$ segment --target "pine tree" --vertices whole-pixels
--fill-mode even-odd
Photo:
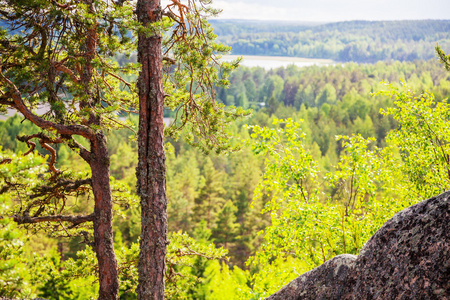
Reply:
[[[231,200],[228,200],[223,206],[221,210],[218,212],[216,224],[212,231],[212,236],[217,244],[227,248],[229,247],[229,243],[234,243],[239,232],[239,224],[236,217],[237,208],[233,204]]]
[[[236,67],[237,63],[218,62],[218,54],[229,51],[229,47],[216,43],[214,34],[210,25],[206,22],[206,17],[216,15],[220,11],[209,7],[210,1],[199,0],[199,6],[193,1],[183,4],[175,0],[171,1],[163,10],[160,0],[138,0],[136,10],[138,20],[141,25],[138,35],[138,61],[142,66],[138,81],[139,99],[139,124],[138,147],[139,160],[137,169],[138,185],[138,194],[141,200],[141,217],[142,227],[140,243],[138,299],[164,299],[164,279],[167,238],[167,207],[164,141],[164,133],[173,137],[178,137],[180,130],[184,128],[187,141],[206,153],[213,150],[219,153],[233,150],[235,147],[230,143],[229,134],[225,129],[229,123],[238,117],[249,114],[242,109],[228,108],[215,100],[216,85],[221,86],[227,85],[227,73]],[[175,119],[172,126],[164,130],[163,115],[165,106],[175,111]],[[165,39],[163,35],[165,31],[170,31]]]
[[[205,220],[208,228],[213,228],[216,221],[216,216],[221,206],[225,201],[224,197],[226,193],[223,184],[226,180],[226,174],[215,169],[212,160],[207,156],[201,173],[203,177],[203,182],[198,195],[195,200],[194,215],[194,222],[199,222]]]
[[[126,126],[118,117],[119,112],[134,110],[136,102],[133,93],[134,87],[119,75],[136,69],[131,65],[119,67],[113,60],[113,55],[118,52],[128,53],[133,47],[128,30],[134,26],[131,18],[133,9],[129,4],[118,2],[84,0],[75,2],[42,0],[19,1],[5,0],[0,2],[0,18],[4,30],[0,30],[0,106],[15,109],[28,121],[36,125],[36,132],[17,138],[31,148],[25,154],[30,154],[36,147],[36,140],[49,154],[48,172],[42,174],[39,184],[31,189],[17,182],[13,196],[17,199],[13,219],[17,223],[55,232],[64,232],[60,235],[73,236],[86,234],[88,240],[88,231],[75,229],[92,221],[93,227],[94,248],[97,255],[100,288],[99,299],[117,299],[119,286],[116,258],[113,245],[112,218],[113,198],[109,175],[110,162],[104,130]],[[91,175],[87,176],[62,171],[56,168],[57,157],[55,147],[60,144],[64,144],[81,157],[89,166]],[[94,197],[94,212],[83,215],[72,215],[65,204],[69,197],[91,193]],[[44,106],[44,114],[35,110],[38,105]]]

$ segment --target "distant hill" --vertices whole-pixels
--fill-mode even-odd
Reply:
[[[393,39],[412,40],[416,41],[425,40],[429,37],[439,34],[450,36],[450,20],[408,20],[406,21],[353,21],[330,23],[319,26],[311,29],[314,32],[319,32],[336,30],[343,33],[354,34],[364,34],[369,36],[372,38],[382,37],[386,39]]]
[[[434,57],[434,48],[437,42],[445,49],[450,49],[450,20],[385,21],[352,21],[322,24],[318,23],[249,21],[237,20],[213,20],[211,22],[220,40],[232,46],[232,54],[247,55],[292,56],[314,58],[327,58],[339,61],[372,62],[387,60],[411,61],[417,59],[429,59]]]
[[[284,21],[268,21],[246,20],[238,20],[240,19],[233,20],[213,19],[209,21],[214,28],[215,33],[221,36],[233,36],[241,34],[272,32],[293,32],[293,33],[301,31],[325,24],[324,22],[306,22]]]

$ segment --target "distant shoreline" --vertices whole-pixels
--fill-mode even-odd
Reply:
[[[232,60],[242,56],[243,60],[272,60],[276,61],[295,62],[300,62],[324,64],[331,64],[336,63],[335,61],[330,59],[308,58],[297,57],[283,56],[269,56],[247,55],[225,55],[222,57],[226,60]]]
[[[324,59],[304,58],[300,57],[278,56],[264,56],[242,55],[242,60],[240,65],[246,67],[261,67],[267,70],[271,69],[275,69],[281,67],[287,67],[291,65],[294,65],[298,67],[321,66],[328,66],[338,63],[330,59]],[[230,61],[238,58],[241,55],[224,55],[222,59],[224,61]]]

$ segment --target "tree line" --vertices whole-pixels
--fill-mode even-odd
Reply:
[[[342,62],[350,62],[371,63],[388,60],[411,61],[418,59],[426,60],[434,58],[434,47],[437,41],[444,49],[450,46],[449,34],[450,22],[446,20],[389,21],[352,21],[314,25],[290,23],[284,24],[246,23],[231,21],[214,21],[213,24],[220,40],[232,46],[232,54],[242,55],[294,56],[299,57],[331,59]],[[240,29],[236,30],[239,24]]]

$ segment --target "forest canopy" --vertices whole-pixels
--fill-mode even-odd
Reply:
[[[175,48],[182,62],[175,71],[170,57],[165,59],[168,74],[183,80],[173,81],[166,77],[167,90],[183,99],[205,104],[196,114],[182,109],[182,120],[211,119],[197,132],[190,126],[165,139],[167,185],[168,238],[165,277],[165,297],[169,299],[258,299],[268,296],[292,279],[341,253],[358,254],[366,241],[385,221],[404,208],[450,188],[450,106],[447,100],[450,94],[449,57],[438,47],[439,63],[434,54],[436,41],[445,49],[450,48],[450,21],[347,22],[324,24],[298,23],[267,23],[217,20],[211,22],[220,40],[232,45],[234,54],[282,55],[331,58],[345,63],[326,66],[295,67],[271,69],[239,67],[226,78],[225,73],[237,66],[237,62],[225,64],[225,68],[211,66],[203,54],[228,50],[224,45],[212,43],[213,51],[193,37],[190,50],[186,52],[182,43]],[[49,22],[74,22],[80,31],[63,30],[67,45],[59,49],[52,44],[44,51],[36,36],[45,37],[28,10],[21,12],[35,28],[20,45],[24,51],[15,53],[1,71],[28,94],[40,91],[28,104],[33,107],[49,95],[53,95],[50,112],[39,121],[81,126],[93,134],[74,140],[54,130],[43,131],[21,114],[5,117],[0,122],[0,298],[93,299],[99,297],[99,260],[92,242],[93,229],[69,218],[53,223],[41,218],[43,211],[59,218],[61,213],[92,220],[97,198],[90,186],[93,170],[85,151],[100,141],[106,153],[109,175],[104,186],[110,191],[112,232],[109,237],[116,259],[119,299],[137,299],[139,240],[141,228],[141,209],[137,204],[136,171],[138,152],[136,130],[139,126],[137,114],[123,114],[127,108],[125,97],[136,107],[132,84],[138,65],[130,62],[134,49],[126,24],[113,25],[123,14],[132,15],[132,8],[126,6],[119,10],[108,10],[108,19],[96,14],[101,26],[93,26],[88,18],[80,22],[78,12],[67,12],[63,19],[41,18]],[[202,71],[209,70],[230,86],[210,83],[204,93],[214,95],[214,105],[222,109],[227,124],[231,123],[230,132],[221,137],[229,146],[227,153],[208,153],[211,134],[222,128],[223,124],[211,114],[212,107],[202,93],[190,93],[201,84],[190,79],[194,76],[204,80]],[[41,78],[66,65],[83,74],[97,69],[78,86],[78,77],[64,69],[62,74],[50,78],[59,90],[67,90],[68,98],[41,85]],[[93,58],[86,46],[89,34],[98,29],[105,47]],[[168,93],[164,116],[170,121],[177,117],[177,105]],[[2,82],[0,100],[9,105],[10,89]],[[3,39],[0,48],[3,60],[13,46]],[[71,100],[80,96],[81,102],[66,109],[62,102]],[[180,93],[174,86],[176,82],[189,87],[188,93]],[[51,14],[58,12],[55,2],[47,2]],[[95,14],[90,7],[82,6],[86,17]],[[187,70],[193,63],[197,66],[192,77]],[[206,140],[202,146],[196,139],[197,133]],[[108,101],[118,100],[121,105],[104,105]],[[216,39],[207,23],[208,38]],[[49,194],[45,183],[57,187]],[[19,224],[19,219],[40,221]],[[36,5],[31,12],[43,13]],[[128,55],[111,55],[122,50]],[[247,117],[232,122],[236,115]],[[179,35],[185,34],[181,25]]]
[[[388,60],[411,61],[418,59],[427,60],[435,57],[434,48],[437,42],[445,49],[450,48],[450,21],[446,20],[387,21],[352,21],[323,24],[314,24],[290,22],[277,23],[265,21],[213,20],[211,22],[220,40],[232,46],[232,54],[244,55],[288,56],[314,58],[325,58],[343,62],[353,62],[370,63]]]
[[[227,155],[205,155],[185,142],[168,139],[167,169],[168,215],[170,238],[169,263],[174,284],[168,284],[168,296],[191,299],[251,299],[269,295],[291,279],[339,253],[357,253],[366,240],[388,218],[401,209],[445,189],[448,179],[430,175],[427,164],[418,165],[399,154],[426,148],[430,151],[421,151],[422,162],[441,163],[439,157],[433,158],[433,144],[422,139],[425,133],[412,122],[409,129],[399,123],[418,114],[433,114],[433,131],[442,132],[441,142],[449,138],[443,129],[448,123],[446,99],[450,93],[449,75],[436,60],[416,62],[394,62],[363,65],[350,64],[324,67],[291,67],[265,71],[260,68],[240,68],[230,76],[231,89],[218,90],[218,96],[234,105],[239,97],[249,99],[247,106],[255,108],[252,116],[234,124],[233,134],[243,142],[241,151]],[[96,288],[90,284],[95,281],[95,258],[89,248],[79,244],[81,238],[61,239],[26,233],[9,222],[1,225],[8,251],[0,276],[4,279],[14,279],[14,285],[3,286],[3,295],[36,295],[67,299],[95,296]],[[139,231],[139,211],[135,205],[117,212],[114,222],[114,241],[122,271],[120,294],[123,299],[133,299],[134,271],[127,264],[127,257],[135,256]],[[131,131],[123,129],[108,133],[108,149],[111,156],[111,174],[114,178],[114,186],[133,192],[135,188],[136,145]],[[16,132],[33,132],[33,126],[17,115],[1,122],[0,139],[3,146],[3,156],[26,151],[28,147],[15,139]],[[59,159],[58,168],[85,172],[88,166],[61,144],[57,149]],[[43,158],[26,156],[29,172],[42,167]],[[177,259],[177,247],[192,244],[181,248],[186,253],[203,252],[206,256]],[[406,136],[423,141],[415,148],[401,143]],[[419,101],[416,112],[401,109]],[[72,206],[77,213],[90,209],[80,204]],[[389,93],[375,96],[370,93],[383,90],[392,91],[394,98]],[[224,256],[226,250],[228,260],[221,262],[208,259]],[[352,193],[348,188],[353,175],[356,181]],[[9,267],[13,263],[18,266],[14,278]],[[406,89],[418,95],[417,99],[401,91]],[[380,81],[393,81],[391,88]],[[319,242],[309,243],[301,242],[313,238]],[[179,271],[184,279],[173,277]],[[447,167],[443,165],[438,169],[444,173]],[[322,223],[321,227],[313,226],[314,222]],[[294,240],[279,237],[296,236]],[[424,186],[423,178],[431,178]],[[387,112],[380,115],[380,108]],[[405,87],[399,82],[404,79]]]

